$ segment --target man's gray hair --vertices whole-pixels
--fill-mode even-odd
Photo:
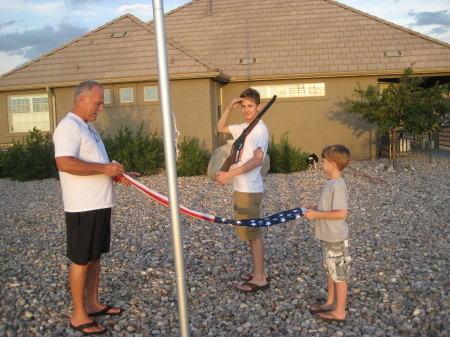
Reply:
[[[74,100],[75,104],[80,95],[91,91],[95,86],[100,87],[103,91],[103,87],[102,84],[92,80],[87,80],[78,84],[75,90],[74,95]]]

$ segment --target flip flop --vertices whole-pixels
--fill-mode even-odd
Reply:
[[[267,284],[263,286],[259,286],[253,283],[249,282],[246,282],[242,284],[242,286],[246,286],[250,288],[250,290],[241,289],[236,286],[234,287],[244,293],[250,293],[260,291],[262,291],[270,288],[270,284],[268,282]]]
[[[114,307],[107,305],[105,305],[107,306],[103,309],[97,312],[89,314],[87,315],[94,317],[107,315],[114,316],[121,316],[123,312],[124,311],[120,308],[116,308],[120,310],[117,312],[115,312],[109,313],[109,310],[114,309],[115,309]]]
[[[342,323],[346,322],[346,318],[342,319],[339,319],[332,315],[328,317],[324,316],[320,313],[315,316],[325,321],[336,322]]]
[[[312,306],[311,306],[309,310],[311,313],[315,314],[324,312],[328,312],[332,310],[333,309],[323,309],[320,304],[316,304]]]
[[[70,322],[70,326],[73,330],[77,331],[82,332],[84,336],[95,335],[99,335],[104,333],[108,330],[105,328],[99,331],[86,332],[83,330],[92,327],[99,327],[98,323],[94,320],[92,322],[75,326]]]
[[[245,274],[247,275],[242,275],[240,276],[241,280],[248,282],[249,281],[253,278],[251,274]],[[272,277],[268,276],[266,279],[267,282],[270,282],[272,279]]]

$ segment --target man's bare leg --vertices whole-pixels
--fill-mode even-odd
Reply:
[[[88,265],[79,265],[72,262],[69,272],[69,281],[73,303],[73,314],[71,320],[71,325],[78,326],[84,324],[89,323],[93,321],[88,315],[85,309],[84,298],[86,287],[88,270],[91,263],[89,261]],[[104,329],[100,324],[96,327],[90,327],[83,330],[85,332],[96,332],[101,331]]]
[[[91,314],[103,310],[106,306],[101,304],[99,301],[98,290],[99,285],[100,263],[100,259],[92,261],[88,268],[86,284],[86,305],[85,307],[87,312]],[[112,308],[107,312],[112,314],[120,312],[120,308]]]

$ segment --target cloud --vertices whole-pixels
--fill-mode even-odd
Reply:
[[[430,34],[442,35],[448,32],[448,29],[445,29],[441,27],[437,27],[433,29],[430,32]]]
[[[0,66],[0,75],[5,73],[16,67],[17,67],[29,61],[29,59],[22,57],[24,56],[18,55],[10,55],[4,52],[0,52],[0,61],[1,59]]]
[[[65,0],[65,3],[69,6],[76,8],[80,6],[78,5],[83,5],[87,3],[94,3],[99,1],[101,0]]]
[[[4,22],[0,22],[0,32],[5,28],[10,27],[15,25],[16,23],[13,19],[12,21],[8,21],[3,23]]]
[[[437,25],[446,27],[450,27],[450,13],[446,10],[441,10],[443,11],[431,12],[420,12],[416,13],[412,11],[408,14],[411,16],[415,17],[416,21],[415,21],[414,25],[420,26],[433,25]]]
[[[429,11],[417,12],[411,11],[407,14],[411,17],[414,18],[414,22],[409,25],[413,30],[416,27],[420,27],[421,31],[425,34],[444,41],[450,41],[450,14],[448,10],[443,10],[439,11]]]
[[[89,29],[76,26],[66,23],[60,23],[56,28],[48,25],[42,28],[14,32],[0,35],[0,51],[8,54],[9,55],[19,55],[29,59],[35,58],[80,36],[86,33]]]
[[[118,14],[122,15],[127,13],[132,14],[140,19],[145,22],[151,20],[153,16],[153,9],[152,5],[148,4],[144,4],[136,3],[137,4],[127,5],[123,5],[117,8],[116,11]]]

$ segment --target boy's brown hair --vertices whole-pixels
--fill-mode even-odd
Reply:
[[[260,95],[258,91],[252,88],[249,88],[245,90],[240,94],[240,98],[247,98],[252,99],[258,106],[260,103]]]
[[[324,148],[322,152],[321,157],[327,159],[336,163],[338,169],[341,171],[348,165],[350,157],[350,151],[343,145],[339,144],[337,145],[331,145]]]

